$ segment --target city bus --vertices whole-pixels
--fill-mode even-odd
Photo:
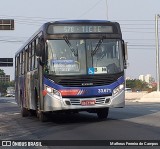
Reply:
[[[108,115],[110,107],[114,107],[121,108],[125,106],[125,79],[124,74],[126,68],[127,54],[127,49],[123,40],[119,23],[110,21],[100,20],[61,20],[59,21],[47,22],[34,34],[26,42],[15,54],[15,82],[16,94],[15,98],[17,103],[21,109],[21,113],[23,117],[27,116],[31,113],[35,113],[41,122],[46,121],[51,113],[77,113],[82,111],[86,111],[92,113],[96,113],[99,119],[106,119]]]

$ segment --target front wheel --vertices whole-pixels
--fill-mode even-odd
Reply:
[[[21,113],[22,117],[27,117],[29,115],[29,111],[25,108],[23,107],[23,103],[21,103]]]
[[[109,108],[103,108],[101,109],[97,109],[97,115],[99,119],[104,120],[102,119],[107,119],[109,111]]]
[[[48,121],[48,118],[46,113],[41,111],[38,111],[38,115],[37,115],[39,119],[41,122],[45,122]]]
[[[26,110],[28,109],[23,106],[23,101],[24,101],[22,96],[22,92],[20,92],[20,103],[21,113],[22,117],[27,117],[29,114],[28,110]]]
[[[38,101],[37,103],[37,110],[36,111],[38,119],[42,122],[44,122],[48,121],[48,118],[46,113],[40,110],[40,105]]]

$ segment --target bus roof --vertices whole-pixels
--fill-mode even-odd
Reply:
[[[47,22],[42,25],[42,28],[48,24],[53,24],[51,23],[56,24],[88,24],[86,23],[90,24],[94,24],[95,23],[96,24],[101,23],[99,24],[112,23],[116,23],[118,22],[113,22],[106,20],[56,20],[58,21],[53,21]]]
[[[106,20],[58,20],[56,21],[52,21],[44,23],[38,30],[38,31],[33,34],[20,48],[16,53],[15,55],[17,55],[22,49],[26,47],[26,46],[30,41],[31,43],[35,36],[37,35],[42,31],[46,30],[46,28],[47,28],[49,24],[104,24],[109,23],[118,24],[117,22],[113,22]]]
[[[57,20],[59,21],[47,22],[50,23],[107,23],[112,21],[104,20]]]

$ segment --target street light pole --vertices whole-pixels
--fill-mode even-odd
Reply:
[[[157,84],[157,92],[159,92],[160,90],[160,74],[159,59],[159,41],[158,26],[158,18],[160,18],[160,17],[159,13],[158,15],[155,15],[155,30],[156,44],[156,70]]]
[[[107,21],[108,19],[108,4],[107,0],[106,1],[106,11]]]

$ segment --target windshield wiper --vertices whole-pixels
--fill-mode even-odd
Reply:
[[[78,49],[74,49],[71,44],[70,41],[69,41],[67,36],[65,36],[63,37],[65,41],[70,49],[74,54],[76,56],[78,56]]]
[[[102,37],[98,42],[98,43],[95,48],[91,53],[91,56],[94,56],[99,49],[101,45],[103,42],[104,37]]]

